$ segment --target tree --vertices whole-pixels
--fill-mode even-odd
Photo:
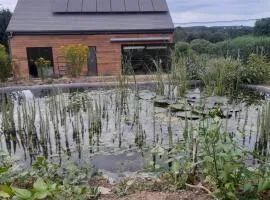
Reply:
[[[6,51],[4,46],[2,45],[0,45],[0,81],[3,82],[7,81],[8,77],[10,76],[11,70],[11,64],[9,56]]]
[[[255,24],[254,30],[254,34],[257,36],[270,36],[270,18],[262,18],[264,19],[257,20]]]
[[[12,14],[10,11],[11,10],[5,9],[0,9],[0,44],[4,45],[8,50],[8,34],[6,32],[7,27],[11,18]]]

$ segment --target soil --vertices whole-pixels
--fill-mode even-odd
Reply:
[[[178,193],[174,193],[154,192],[145,192],[147,191],[137,192],[137,193],[122,197],[117,197],[117,196],[113,194],[109,195],[105,195],[101,196],[100,200],[213,200],[213,198],[206,194],[199,191],[194,191],[183,191]]]
[[[109,181],[101,177],[93,177],[89,182],[89,186],[92,187],[99,187],[106,188],[104,189],[111,191],[107,194],[101,194],[100,198],[98,199],[103,200],[211,200],[215,199],[213,198],[202,190],[196,189],[184,190],[177,192],[169,192],[149,191],[136,191],[135,193],[124,196],[118,197],[116,191],[117,184],[110,184]],[[148,190],[150,189],[144,188]]]

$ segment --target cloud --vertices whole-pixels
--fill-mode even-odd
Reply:
[[[15,8],[17,1],[18,0],[1,0],[0,5],[0,6],[4,8],[8,8],[13,11]]]
[[[170,8],[172,17],[175,23],[203,22],[240,20],[254,19],[266,17],[270,17],[270,9],[269,11],[270,4],[269,0],[234,0],[192,0],[167,0]]]
[[[228,21],[235,20],[258,19],[256,18],[270,17],[270,0],[167,0],[171,13],[174,22],[183,24],[184,23],[197,22]],[[14,10],[17,0],[0,0],[0,6]]]

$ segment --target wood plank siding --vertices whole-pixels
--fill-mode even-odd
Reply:
[[[103,34],[105,35],[30,35],[16,35],[12,37],[10,41],[12,57],[18,61],[18,63],[21,67],[22,76],[28,79],[29,75],[28,64],[26,48],[31,47],[51,47],[53,52],[54,68],[55,74],[58,74],[58,67],[60,63],[61,57],[63,63],[63,56],[61,51],[61,47],[65,45],[72,44],[81,44],[96,47],[97,67],[98,75],[116,75],[121,73],[121,55],[122,45],[143,44],[149,43],[154,44],[168,43],[167,41],[161,42],[162,41],[140,42],[111,42],[111,38],[133,38],[156,37],[170,37],[171,39],[170,43],[174,42],[173,41],[173,34],[107,34],[109,35]],[[87,74],[87,65],[84,69],[84,74]]]

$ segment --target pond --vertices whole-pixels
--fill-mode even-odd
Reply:
[[[117,175],[136,171],[144,169],[152,158],[151,150],[158,145],[167,150],[174,145],[183,143],[185,139],[185,132],[194,130],[203,123],[210,125],[213,120],[213,113],[221,118],[223,122],[222,129],[228,133],[242,146],[252,150],[256,147],[258,139],[258,121],[264,101],[264,96],[257,96],[249,99],[257,101],[242,101],[249,98],[236,98],[232,100],[227,97],[207,97],[201,88],[194,88],[188,91],[184,97],[176,97],[172,95],[158,96],[153,86],[136,89],[128,87],[103,89],[82,89],[69,92],[55,89],[50,91],[34,93],[29,90],[8,93],[1,96],[0,119],[1,128],[0,143],[0,150],[8,151],[14,160],[26,167],[32,164],[37,156],[44,156],[62,165],[69,159],[81,165],[93,165],[96,169],[105,171]]]

